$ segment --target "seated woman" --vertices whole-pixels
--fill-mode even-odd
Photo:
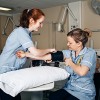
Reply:
[[[95,51],[91,48],[88,48],[85,46],[88,41],[89,33],[89,31],[83,30],[79,28],[78,28],[71,31],[67,34],[67,45],[69,49],[70,50],[63,50],[58,52],[52,53],[50,53],[44,56],[40,57],[36,57],[31,54],[28,52],[25,53],[21,51],[17,53],[17,56],[22,58],[23,57],[29,57],[34,59],[39,59],[47,61],[65,61],[66,66],[65,68],[70,74],[69,80],[67,82],[63,88],[54,92],[50,94],[49,100],[95,100],[95,94],[96,96],[94,83],[93,81],[93,77],[95,72],[96,64],[96,55]]]

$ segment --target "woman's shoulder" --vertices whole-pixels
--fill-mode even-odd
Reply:
[[[62,52],[67,52],[67,53],[72,51],[70,50],[62,50]]]
[[[20,35],[18,34],[23,35],[24,35],[28,33],[27,28],[20,27],[16,27],[12,32],[13,34]]]
[[[91,48],[88,48],[87,51],[96,53],[95,49]]]
[[[96,53],[95,49],[91,48],[87,48],[87,54],[92,55],[96,55]]]
[[[71,50],[62,50],[63,53],[65,57],[70,57],[71,53]]]
[[[25,28],[21,27],[17,27],[13,30],[16,31],[25,31]]]

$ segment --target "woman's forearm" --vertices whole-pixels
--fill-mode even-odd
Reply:
[[[28,57],[34,60],[46,60],[59,61],[63,62],[64,60],[64,56],[62,52],[63,51],[58,51],[54,53],[48,53],[44,55],[40,56],[33,55],[33,54],[29,52],[19,51],[15,54],[17,54],[17,57],[21,58],[26,57]]]
[[[35,56],[43,56],[47,54],[52,52],[56,52],[56,50],[54,49],[38,49],[34,47],[30,47],[29,49],[30,53],[34,55]]]
[[[51,60],[51,54],[47,54],[43,56],[35,56],[28,52],[27,53],[26,51],[25,56],[30,58],[34,60],[46,60],[44,61],[48,60]]]
[[[66,58],[65,61],[66,66],[70,66],[74,71],[75,72],[79,75],[82,76],[84,76],[88,73],[89,69],[87,66],[82,65],[78,65],[73,62],[71,58]]]
[[[84,76],[88,73],[89,69],[87,66],[79,65],[76,64],[72,62],[70,65],[70,66],[78,75],[83,76]]]

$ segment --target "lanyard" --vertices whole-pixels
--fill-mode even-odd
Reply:
[[[82,56],[81,54],[76,63],[78,65],[80,65],[83,58],[83,54]]]
[[[76,62],[77,65],[80,65],[83,58],[83,54],[82,56],[81,54]],[[72,59],[72,50],[70,54],[70,55]]]

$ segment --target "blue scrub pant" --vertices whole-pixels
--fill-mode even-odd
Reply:
[[[0,100],[21,100],[21,97],[19,93],[17,96],[13,97],[7,94],[0,89]]]
[[[59,89],[61,90],[58,90],[54,92],[51,93],[49,97],[49,100],[79,100],[79,99],[70,94],[65,90],[63,89]]]

